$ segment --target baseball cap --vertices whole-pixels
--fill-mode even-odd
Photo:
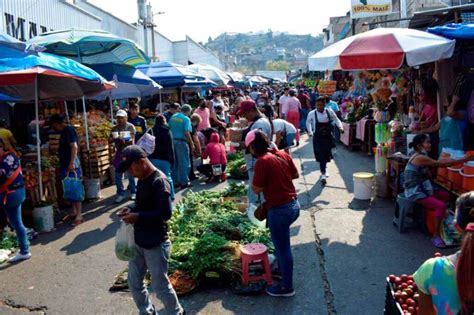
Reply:
[[[242,101],[240,104],[240,108],[238,112],[237,111],[237,115],[242,116],[246,113],[256,108],[256,104],[255,102],[250,100],[245,100],[247,101]]]
[[[122,110],[118,110],[116,114],[116,117],[126,117],[128,116],[126,111],[121,109]]]
[[[145,151],[140,147],[136,145],[132,145],[127,147],[122,151],[122,159],[119,165],[116,170],[116,172],[121,173],[123,173],[129,169],[132,163],[139,160],[147,157],[147,155]]]
[[[256,132],[260,129],[254,129],[247,133],[246,137],[245,138],[245,146],[247,147],[254,141],[256,137]]]

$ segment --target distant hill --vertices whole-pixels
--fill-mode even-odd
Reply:
[[[284,68],[271,70],[287,70],[305,67],[308,56],[313,54],[323,48],[323,35],[316,36],[308,35],[292,35],[287,33],[267,31],[267,32],[230,34],[225,32],[214,39],[210,38],[205,46],[220,55],[237,61],[237,68],[242,67],[250,69],[253,71],[260,70],[269,70],[268,63],[274,61],[283,61],[278,63]],[[282,69],[288,67],[290,69]]]

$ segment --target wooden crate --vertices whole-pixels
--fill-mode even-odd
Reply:
[[[58,152],[60,138],[60,134],[49,134],[48,143],[49,150],[51,154],[57,154]]]
[[[110,172],[111,162],[110,150],[108,145],[95,145],[91,146],[89,151],[85,148],[85,144],[81,144],[81,162],[82,170],[84,178],[98,178],[101,182],[101,186],[103,186],[105,181],[109,180],[113,181],[113,177],[112,177]]]
[[[58,195],[56,187],[56,181],[52,179],[48,182],[43,184],[43,191],[45,199],[46,200],[51,201],[55,204],[56,204],[58,199]],[[32,200],[31,201],[33,205],[37,205],[41,203],[42,199],[40,194],[39,185],[27,190],[26,189],[28,198]]]

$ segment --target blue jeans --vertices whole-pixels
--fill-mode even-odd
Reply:
[[[5,194],[0,194],[0,208],[4,209],[8,218],[9,222],[12,226],[16,232],[21,254],[25,254],[29,253],[29,243],[26,229],[22,222],[21,207],[25,199],[25,188],[19,188],[14,192],[8,195],[5,204],[3,202]]]
[[[183,309],[179,302],[175,291],[169,281],[168,274],[168,263],[171,249],[171,245],[170,241],[165,241],[155,248],[149,249],[145,249],[137,246],[137,257],[129,262],[128,267],[128,282],[131,293],[140,315],[145,314],[155,314],[155,309],[149,298],[149,293],[143,281],[147,270],[150,272],[152,281],[151,286],[157,296],[163,304],[167,313],[172,314],[181,314]]]
[[[172,169],[172,175],[173,181],[176,185],[185,186],[189,184],[190,162],[189,147],[186,141],[177,140],[173,140],[175,160]]]
[[[151,159],[150,161],[155,167],[161,171],[166,175],[170,185],[171,189],[171,194],[170,196],[173,201],[175,199],[175,195],[173,181],[171,174],[171,165],[168,161],[156,159]]]
[[[309,110],[307,109],[301,109],[300,111],[300,115],[299,128],[301,131],[306,130],[306,122],[309,112]]]
[[[289,289],[293,287],[293,260],[290,241],[290,225],[299,217],[300,205],[296,199],[288,203],[272,207],[269,208],[267,222],[271,233],[272,241],[275,247],[275,252],[279,268],[282,275],[282,286]]]
[[[125,173],[123,173],[115,172],[115,182],[117,190],[117,195],[124,196],[125,194],[124,186],[122,181]],[[127,175],[129,183],[128,189],[132,195],[136,193],[136,178],[132,176],[128,175],[128,172]]]

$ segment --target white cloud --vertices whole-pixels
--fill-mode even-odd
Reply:
[[[157,24],[157,30],[173,40],[182,40],[186,34],[198,41],[206,42],[209,36],[214,37],[224,32],[234,32],[265,31],[269,29],[276,31],[284,31],[294,34],[318,34],[322,32],[323,27],[329,23],[329,16],[345,15],[350,7],[350,0],[302,0],[298,1],[276,0],[248,0],[232,1],[210,0],[151,0],[154,12],[164,11],[165,14],[155,16],[155,24]],[[99,6],[127,21],[132,22],[137,20],[137,5],[135,0],[89,0],[90,2]]]

